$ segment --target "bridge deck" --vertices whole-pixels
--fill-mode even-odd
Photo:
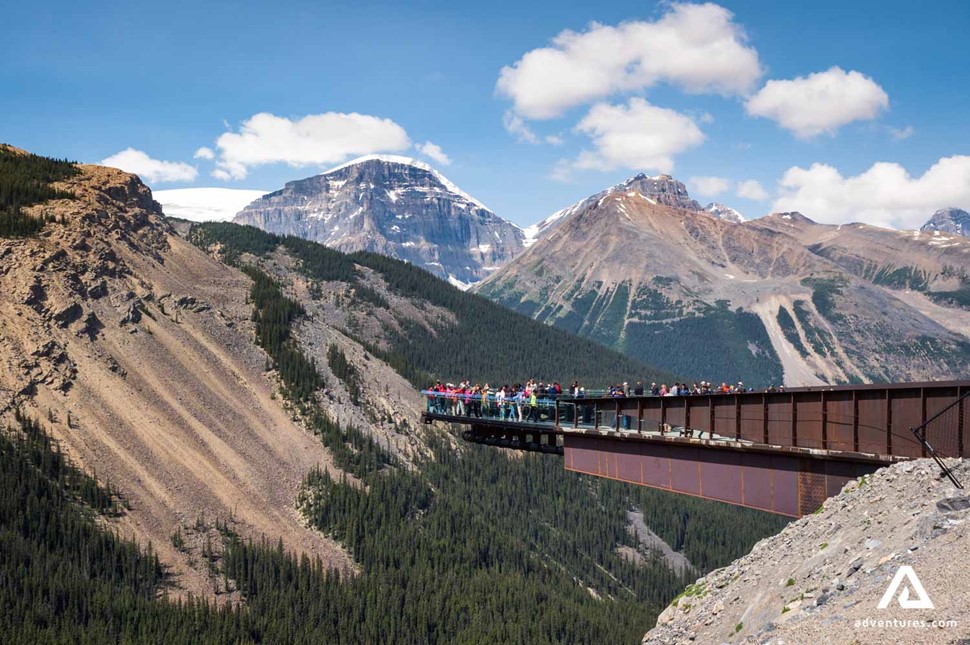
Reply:
[[[525,405],[520,412],[533,420],[519,421],[519,405],[487,398],[458,400],[455,395],[428,394],[424,420],[467,425],[462,437],[474,442],[564,455],[565,469],[797,517],[815,511],[825,498],[838,492],[846,482],[894,462],[927,456],[927,445],[944,455],[970,457],[970,414],[965,414],[970,381],[957,382],[799,389],[780,393],[759,392],[672,397],[566,398],[540,400],[535,408]],[[910,429],[921,427],[928,444],[921,443]]]
[[[691,446],[739,452],[776,453],[810,458],[861,462],[885,465],[910,459],[911,457],[757,443],[747,440],[715,434],[695,431],[679,427],[662,433],[659,429],[643,430],[630,430],[590,424],[559,425],[553,420],[533,422],[500,419],[494,416],[479,417],[426,412],[422,415],[425,422],[438,421],[470,426],[475,430],[465,437],[468,441],[483,443],[495,443],[499,440],[504,440],[523,450],[538,449],[550,444],[541,443],[541,437],[598,437],[613,441],[636,442],[660,442],[672,445]]]

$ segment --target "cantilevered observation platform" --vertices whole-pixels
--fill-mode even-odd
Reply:
[[[949,382],[802,388],[778,392],[756,392],[665,397],[541,398],[533,412],[534,421],[519,421],[515,403],[497,404],[493,397],[481,402],[481,416],[462,414],[455,396],[426,393],[427,407],[422,417],[428,423],[439,421],[464,425],[463,438],[476,443],[563,455],[565,469],[796,517],[814,512],[826,498],[837,493],[848,481],[895,462],[922,457],[970,457],[970,380]]]

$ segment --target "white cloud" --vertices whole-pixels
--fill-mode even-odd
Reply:
[[[756,201],[764,201],[769,198],[769,194],[757,180],[748,180],[737,183],[737,196],[741,198],[750,199]]]
[[[196,179],[198,172],[196,168],[183,162],[164,161],[151,158],[147,153],[130,147],[102,160],[101,165],[112,167],[136,174],[148,184],[172,182],[190,182]]]
[[[519,142],[535,144],[539,144],[539,139],[535,133],[528,127],[523,119],[511,110],[507,110],[503,115],[503,126],[507,132],[515,136]]]
[[[722,193],[728,189],[730,185],[730,181],[725,178],[713,176],[699,176],[689,178],[688,182],[692,190],[700,195],[710,197],[714,197]]]
[[[595,104],[576,127],[577,131],[587,134],[595,146],[595,151],[584,151],[571,164],[573,168],[582,169],[611,170],[617,168],[670,172],[674,165],[674,155],[701,144],[705,137],[691,118],[673,110],[654,106],[643,99],[635,97],[630,99],[626,105]]]
[[[566,183],[567,182],[571,181],[573,174],[573,160],[562,159],[558,161],[550,172],[548,176],[552,180]]]
[[[856,71],[846,72],[837,66],[828,70],[789,80],[771,80],[756,94],[746,101],[746,110],[751,115],[772,119],[801,138],[810,138],[826,132],[834,134],[840,127],[857,120],[871,120],[889,105],[888,95],[874,80]]]
[[[166,216],[177,217],[194,221],[229,221],[241,210],[253,201],[264,195],[268,191],[222,188],[189,188],[153,191],[153,196],[162,206],[163,212]]]
[[[915,129],[910,125],[901,128],[897,128],[890,126],[888,128],[891,135],[894,141],[901,141],[909,138],[915,133]]]
[[[970,209],[970,156],[952,156],[940,159],[920,177],[912,177],[899,163],[879,162],[859,175],[844,177],[833,166],[817,163],[808,168],[792,167],[781,178],[781,195],[774,203],[774,211],[798,211],[820,222],[835,224],[856,221],[900,229],[918,229],[936,209],[951,206]]]
[[[529,51],[513,64],[502,68],[496,87],[497,93],[511,99],[516,113],[528,119],[547,119],[559,116],[568,108],[599,100],[618,92],[638,91],[662,82],[668,82],[692,93],[712,92],[727,95],[748,93],[763,73],[756,50],[748,45],[746,35],[729,10],[712,3],[698,4],[674,3],[660,19],[654,22],[632,21],[613,26],[592,23],[585,32],[563,31],[553,39],[551,45]]]
[[[563,145],[565,141],[563,137],[559,135],[548,135],[544,137],[544,140],[547,144],[555,146]]]
[[[441,147],[429,141],[428,141],[423,144],[416,144],[415,146],[418,151],[439,164],[446,166],[450,165],[452,162],[450,158],[441,148]]]
[[[212,149],[208,147],[202,146],[197,149],[193,156],[196,159],[211,160],[215,160],[215,154]]]
[[[349,157],[381,152],[402,151],[410,147],[410,141],[404,128],[389,119],[355,113],[327,113],[308,115],[295,120],[266,113],[258,113],[243,122],[239,132],[226,132],[216,140],[219,156],[213,176],[220,179],[244,179],[250,168],[266,164],[283,163],[296,167],[339,163]]]

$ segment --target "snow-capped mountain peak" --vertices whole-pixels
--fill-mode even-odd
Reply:
[[[941,209],[935,212],[931,218],[921,227],[920,231],[935,231],[960,235],[970,237],[970,213],[964,210],[953,207]]]
[[[252,203],[236,216],[234,222],[253,225],[273,233],[294,235],[319,242],[345,252],[369,251],[408,261],[462,288],[477,282],[523,250],[524,233],[519,227],[498,216],[426,163],[407,157],[392,155],[370,155],[346,162],[319,175],[287,183],[285,187]]]
[[[735,223],[740,223],[747,220],[740,212],[733,208],[717,202],[712,202],[703,209],[715,218]]]

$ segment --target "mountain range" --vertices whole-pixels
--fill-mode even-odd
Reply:
[[[647,339],[662,325],[650,356],[676,367],[680,349],[709,368],[724,355],[754,359],[732,365],[774,377],[776,347],[802,347],[801,366],[838,377],[890,370],[965,372],[965,343],[954,330],[965,324],[967,240],[945,232],[892,232],[859,225],[831,227],[790,212],[740,224],[704,211],[673,178],[639,176],[559,213],[527,249],[482,284],[482,291],[522,278],[519,301],[540,322],[437,279],[417,265],[361,250],[350,255],[295,236],[277,236],[249,226],[166,219],[151,192],[137,177],[114,169],[47,159],[0,145],[0,422],[0,479],[7,494],[0,501],[0,577],[5,635],[22,642],[212,642],[490,642],[633,641],[670,603],[664,625],[689,613],[674,595],[692,579],[732,562],[786,520],[743,508],[567,473],[555,459],[466,444],[451,429],[420,424],[420,388],[437,378],[504,383],[531,377],[600,386],[619,380],[668,380],[675,376],[595,343]],[[878,336],[880,355],[867,360],[862,350]],[[569,272],[584,273],[584,284],[564,284]],[[540,310],[529,298],[535,293],[549,300]],[[556,329],[573,324],[587,339]]]
[[[650,178],[640,175],[556,213],[537,225],[537,242],[474,288],[476,292],[541,321],[620,350],[636,358],[692,378],[732,382],[743,381],[755,386],[944,379],[966,372],[970,364],[970,315],[965,308],[970,296],[970,239],[941,232],[900,232],[859,224],[832,226],[818,224],[798,213],[778,213],[754,220],[719,217],[690,198],[682,183],[669,177]]]
[[[271,232],[314,240],[344,252],[369,251],[404,260],[534,318],[617,349],[630,356],[692,378],[766,385],[782,382],[791,385],[941,378],[961,371],[967,364],[970,294],[964,235],[970,222],[965,210],[940,209],[919,232],[901,232],[858,224],[823,226],[798,213],[777,213],[749,221],[732,207],[717,202],[703,206],[691,197],[683,183],[667,175],[639,175],[590,196],[522,230],[498,216],[425,163],[402,157],[380,155],[357,159],[316,176],[293,182],[248,204],[233,220]]]

